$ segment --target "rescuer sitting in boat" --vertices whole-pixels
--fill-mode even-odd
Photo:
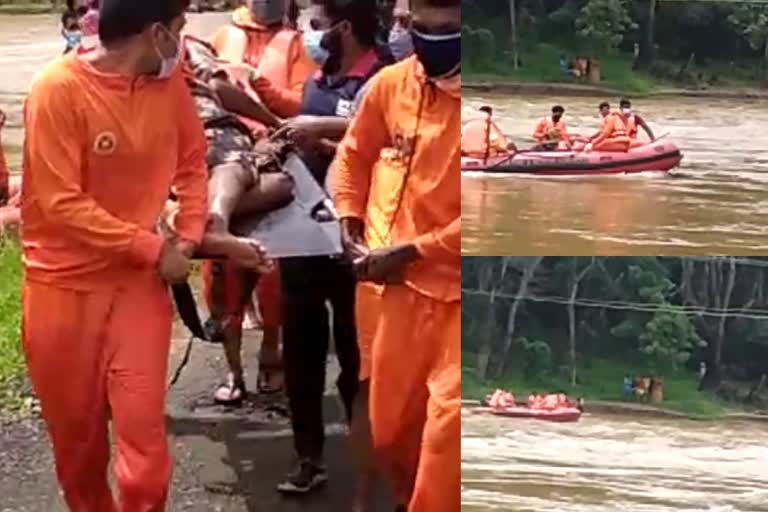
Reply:
[[[565,112],[564,107],[557,105],[552,107],[551,115],[544,118],[539,122],[533,135],[534,138],[539,144],[536,149],[545,151],[564,150],[568,150],[572,149],[572,142],[567,132],[566,124],[563,119]]]
[[[604,114],[604,109],[609,107],[606,102],[600,105],[601,115],[604,115],[600,133],[591,139],[590,143],[585,146],[584,151],[588,152],[592,151],[625,152],[634,147],[638,147],[646,144],[638,139],[638,127],[642,127],[649,137],[651,141],[655,141],[655,137],[651,129],[643,119],[632,111],[631,101],[623,98],[620,102],[620,108],[618,112]]]
[[[618,113],[625,123],[631,142],[630,147],[637,147],[646,144],[638,139],[638,128],[643,128],[652,143],[656,138],[652,130],[641,116],[633,111],[630,99],[623,98],[620,102],[620,109]]]
[[[483,401],[483,405],[496,409],[505,409],[516,405],[514,394],[497,388],[493,393],[487,396]]]
[[[599,137],[602,132],[603,131],[608,120],[612,114],[609,102],[602,102],[598,107],[600,119],[600,124],[599,131],[593,136],[589,137],[588,142],[592,142]]]
[[[578,408],[582,407],[583,402],[580,398],[577,402],[572,401],[564,392],[543,395],[536,393],[531,393],[527,398],[525,405],[528,409],[537,410],[551,410],[573,408]],[[506,409],[517,405],[513,393],[506,391],[497,388],[492,394],[487,395],[481,403],[483,405],[495,409]]]
[[[483,106],[478,109],[477,116],[473,118],[464,126],[461,139],[461,151],[462,156],[487,159],[493,157],[512,155],[518,150],[514,144],[508,141],[505,135],[492,119],[493,111],[490,106]]]

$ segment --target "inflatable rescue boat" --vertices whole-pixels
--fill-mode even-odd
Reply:
[[[522,174],[555,176],[578,175],[627,174],[655,171],[668,172],[679,165],[683,157],[678,147],[672,143],[661,139],[646,145],[631,149],[626,152],[609,152],[593,151],[586,153],[577,149],[573,151],[520,151],[513,155],[498,156],[486,159],[461,156],[461,172],[477,172],[499,174]]]
[[[502,409],[484,406],[474,410],[475,413],[482,413],[505,417],[516,418],[528,418],[556,422],[574,422],[580,419],[582,411],[574,407],[568,407],[553,409],[533,409],[528,407],[518,406],[504,408]]]

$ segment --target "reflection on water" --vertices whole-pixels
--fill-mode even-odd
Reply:
[[[768,429],[765,424],[745,423],[698,422],[682,420],[640,420],[629,417],[585,415],[580,422],[561,424],[470,415],[464,410],[462,445],[462,512],[510,511],[515,512],[661,512],[672,511],[753,512],[768,511]]]
[[[657,135],[665,134],[681,148],[685,156],[682,166],[672,177],[655,174],[627,177],[585,177],[557,178],[466,175],[462,177],[463,250],[466,255],[592,255],[725,254],[765,254],[768,245],[768,102],[697,99],[648,99],[635,101],[636,107],[650,123]],[[567,106],[566,119],[570,130],[590,135],[597,130],[597,105],[601,99],[527,97],[521,98],[464,96],[465,111],[486,103],[494,106],[496,120],[518,145],[529,145],[536,121],[548,113],[553,103],[560,102]]]
[[[24,95],[35,73],[63,51],[64,45],[59,30],[60,16],[55,14],[48,15],[0,16],[0,108],[7,113],[9,118],[3,133],[3,145],[12,168],[17,169],[20,159],[20,147],[23,136],[21,124],[21,111]],[[189,14],[187,30],[191,33],[203,37],[209,37],[220,26],[226,23],[229,15],[224,13]]]

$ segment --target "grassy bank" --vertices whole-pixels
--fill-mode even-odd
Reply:
[[[510,63],[497,59],[493,63],[480,68],[473,66],[470,61],[466,65],[462,64],[464,79],[468,81],[479,80],[493,81],[497,79],[530,82],[589,84],[589,82],[570,78],[562,74],[559,67],[559,59],[564,52],[555,45],[547,44],[537,44],[525,48],[520,55],[520,66],[516,71]],[[659,85],[655,80],[646,74],[634,72],[632,68],[632,60],[625,55],[617,54],[599,59],[600,63],[602,80],[599,86],[628,92],[641,93],[650,92]]]
[[[0,409],[12,408],[20,403],[18,393],[24,361],[20,343],[20,323],[21,319],[20,300],[20,295],[22,268],[18,243],[14,240],[3,238],[0,234]]]
[[[623,379],[625,375],[639,375],[644,374],[643,370],[614,361],[592,360],[587,368],[579,368],[577,385],[572,388],[566,375],[551,375],[538,380],[528,380],[523,377],[522,372],[515,372],[508,376],[497,381],[487,382],[480,381],[472,368],[465,366],[462,370],[462,397],[466,399],[481,399],[491,390],[498,388],[510,390],[516,395],[525,396],[530,392],[544,393],[561,390],[574,397],[583,397],[586,401],[593,400],[613,402],[638,403],[623,396]],[[664,400],[658,407],[690,415],[716,418],[721,416],[727,412],[726,408],[718,401],[705,393],[699,392],[694,377],[686,373],[676,375],[665,375],[664,390]],[[474,357],[465,355],[464,361],[473,361]]]
[[[468,57],[462,65],[464,82],[509,82],[555,84],[582,86],[594,86],[605,89],[611,89],[621,93],[648,94],[671,89],[710,90],[764,86],[754,76],[757,64],[751,62],[735,63],[709,62],[696,64],[686,73],[687,81],[680,82],[673,79],[682,66],[681,62],[658,60],[654,67],[654,75],[633,70],[633,55],[618,53],[600,58],[601,82],[597,84],[563,75],[559,66],[560,55],[565,55],[572,59],[578,53],[577,49],[563,44],[536,44],[524,46],[520,53],[520,65],[518,69],[513,69],[510,56],[481,63],[474,62]]]

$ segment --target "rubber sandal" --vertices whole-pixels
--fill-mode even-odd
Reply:
[[[214,402],[217,404],[232,407],[241,407],[246,396],[246,390],[244,382],[242,382],[235,384],[234,380],[230,379],[229,381],[218,388],[214,394]],[[219,392],[228,392],[229,398],[219,398]],[[237,392],[237,396],[233,396],[236,394]]]

